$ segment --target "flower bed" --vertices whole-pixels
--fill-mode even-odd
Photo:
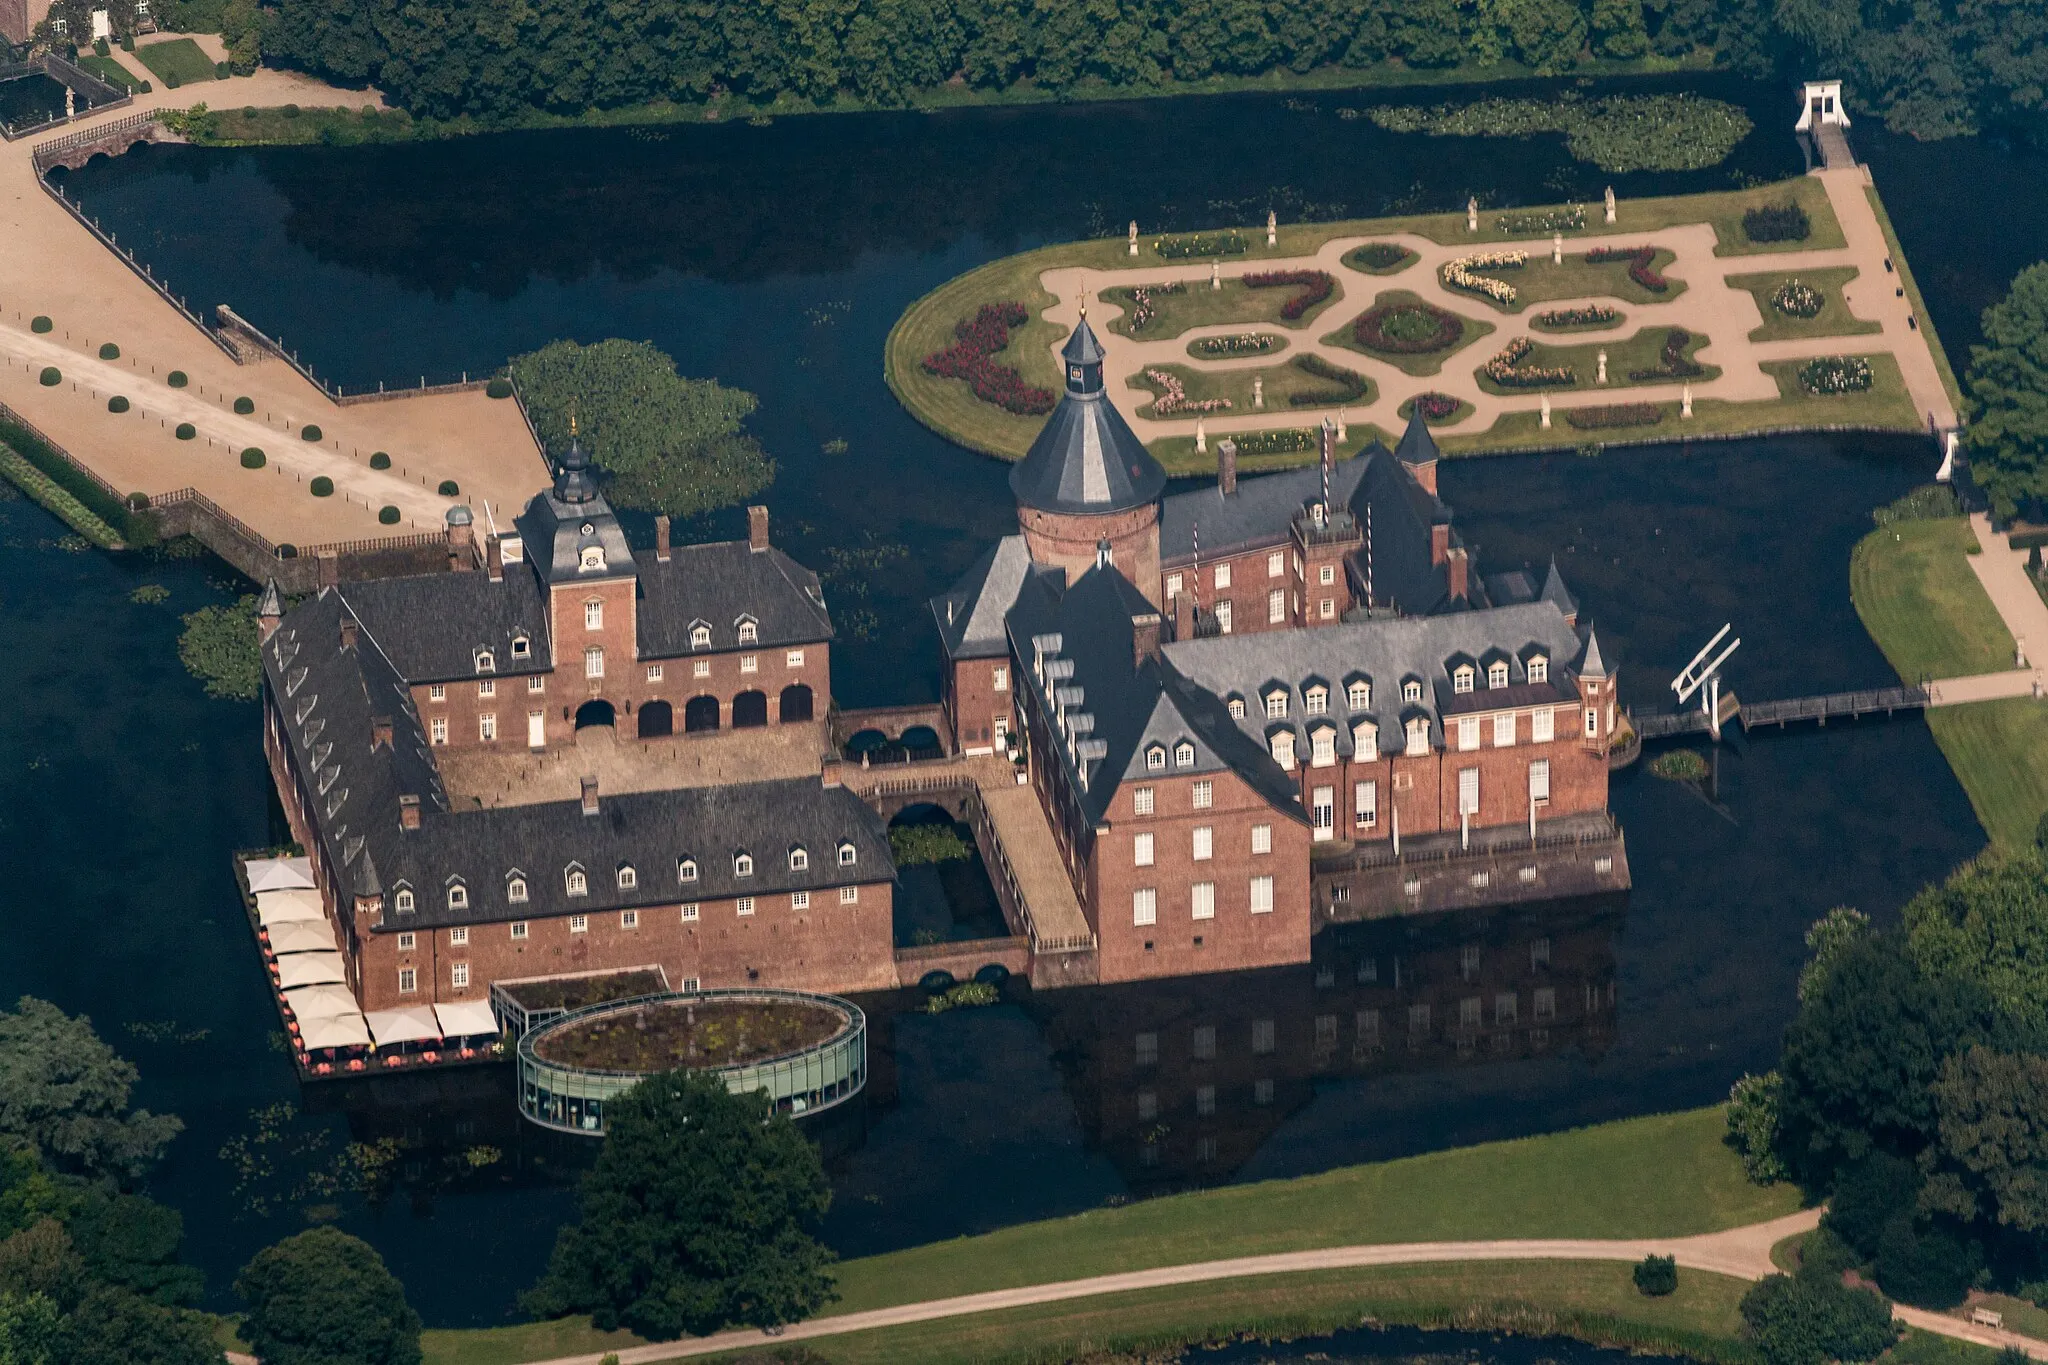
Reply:
[[[1663,408],[1650,402],[1568,409],[1565,413],[1565,419],[1572,427],[1582,430],[1596,430],[1656,425],[1663,420]]]
[[[1772,306],[1779,312],[1790,317],[1809,319],[1817,317],[1825,306],[1826,296],[1819,290],[1795,278],[1782,283],[1771,295]]]
[[[1238,433],[1231,436],[1240,456],[1255,456],[1301,452],[1319,449],[1319,433],[1311,429],[1288,429],[1286,430]]]
[[[1618,310],[1597,305],[1590,305],[1579,308],[1550,310],[1538,315],[1534,320],[1537,325],[1551,330],[1570,330],[1611,326],[1620,320]]]
[[[1201,355],[1211,357],[1231,357],[1272,352],[1280,340],[1272,334],[1249,332],[1224,336],[1201,338],[1193,343],[1193,349]]]
[[[1517,269],[1526,265],[1528,254],[1523,250],[1474,253],[1448,262],[1441,268],[1441,278],[1447,286],[1487,297],[1504,307],[1512,305],[1517,295],[1516,289],[1508,283],[1475,272],[1490,270]]]
[[[1320,406],[1354,403],[1364,398],[1370,387],[1367,380],[1356,372],[1333,364],[1314,354],[1304,354],[1293,358],[1292,365],[1303,372],[1338,386],[1333,390],[1317,390],[1297,392],[1290,395],[1289,402],[1295,406]]]
[[[1353,327],[1354,340],[1366,349],[1393,354],[1428,354],[1446,349],[1456,344],[1463,336],[1464,324],[1458,316],[1418,301],[1375,306],[1357,319]]]
[[[1163,391],[1155,400],[1152,406],[1154,417],[1162,417],[1184,413],[1206,413],[1232,408],[1231,400],[1219,397],[1196,401],[1187,398],[1184,386],[1178,377],[1164,370],[1148,367],[1144,376]]]
[[[1745,211],[1742,221],[1743,234],[1753,243],[1808,240],[1811,230],[1810,220],[1804,209],[1794,201],[1782,204],[1759,206]]]
[[[974,318],[956,323],[954,344],[923,359],[922,367],[933,376],[965,379],[977,398],[1020,416],[1044,415],[1052,410],[1055,399],[1049,390],[1025,384],[1016,368],[996,363],[990,358],[1007,347],[1012,329],[1024,326],[1029,320],[1028,310],[1020,302],[1005,301],[983,305]]]
[[[1497,229],[1510,235],[1518,235],[1582,230],[1586,225],[1585,210],[1579,206],[1572,206],[1568,208],[1539,213],[1503,214],[1497,220]]]
[[[1652,267],[1657,250],[1650,246],[1598,248],[1589,251],[1585,257],[1587,264],[1595,265],[1625,261],[1629,263],[1629,276],[1637,285],[1653,293],[1665,293],[1669,287],[1669,281]]]
[[[1334,290],[1335,282],[1329,274],[1318,271],[1280,271],[1247,274],[1241,278],[1246,288],[1299,287],[1301,291],[1282,306],[1280,317],[1287,321],[1299,320],[1309,310],[1329,298]]]
[[[1694,338],[1685,328],[1672,327],[1667,333],[1656,367],[1629,371],[1631,381],[1645,382],[1669,379],[1686,379],[1698,377],[1705,373],[1703,368],[1687,356],[1686,351]]]
[[[1232,230],[1222,233],[1198,233],[1187,236],[1157,238],[1153,244],[1153,250],[1165,259],[1182,259],[1242,254],[1249,249],[1248,239],[1239,231]]]
[[[1573,385],[1577,382],[1575,370],[1570,366],[1548,367],[1524,366],[1524,362],[1533,351],[1533,344],[1526,338],[1517,338],[1487,362],[1482,371],[1485,377],[1499,386],[1514,388],[1530,388]]]
[[[1426,422],[1440,422],[1452,417],[1460,407],[1460,400],[1452,396],[1435,392],[1425,392],[1416,396],[1412,401],[1412,410],[1420,414]]]
[[[1142,330],[1156,320],[1157,312],[1154,295],[1184,293],[1185,285],[1179,282],[1160,285],[1132,286],[1124,291],[1132,305],[1125,321],[1126,330],[1134,334]]]
[[[1874,383],[1874,374],[1868,361],[1862,357],[1842,356],[1822,356],[1811,360],[1798,371],[1799,384],[1807,392],[1821,397],[1868,391]]]

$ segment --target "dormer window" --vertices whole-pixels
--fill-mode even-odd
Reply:
[[[1406,754],[1410,756],[1426,755],[1430,750],[1429,733],[1429,722],[1426,717],[1416,716],[1409,719],[1406,723]]]
[[[698,863],[694,859],[685,857],[679,860],[677,868],[678,881],[684,883],[693,883],[699,880]]]
[[[1288,713],[1288,693],[1284,690],[1276,689],[1264,695],[1266,717],[1270,719],[1284,719]]]
[[[791,871],[805,871],[808,867],[808,855],[807,850],[800,846],[791,848],[788,854],[788,866]]]
[[[584,604],[584,616],[586,629],[601,629],[603,625],[604,605],[602,600],[597,598],[590,598]]]
[[[525,660],[531,658],[531,645],[530,638],[522,633],[513,637],[511,643],[511,656],[516,660]]]
[[[601,546],[588,546],[581,549],[579,561],[579,572],[603,572],[606,567],[605,553]]]
[[[396,892],[394,898],[394,908],[399,913],[412,913],[415,909],[415,897],[411,888],[401,887]]]
[[[1292,731],[1282,730],[1271,735],[1269,742],[1272,757],[1284,770],[1292,770],[1295,765],[1295,737]]]
[[[708,624],[701,622],[693,624],[690,633],[690,645],[692,649],[705,649],[711,646],[711,632]]]
[[[1231,696],[1228,701],[1227,705],[1229,713],[1233,719],[1243,719],[1246,715],[1246,707],[1244,699],[1239,696]]]
[[[1371,688],[1369,683],[1363,680],[1355,680],[1348,686],[1347,699],[1349,709],[1355,712],[1371,709]]]
[[[1488,667],[1488,685],[1490,690],[1505,688],[1508,684],[1509,674],[1508,665],[1503,661],[1495,661]]]
[[[468,893],[465,885],[459,882],[448,885],[447,892],[447,905],[450,910],[463,910],[467,908],[469,903]]]
[[[565,871],[565,886],[566,894],[571,897],[585,896],[589,890],[586,872],[578,865],[572,863]]]
[[[1415,679],[1405,680],[1402,686],[1402,698],[1405,703],[1420,703],[1422,696],[1422,689],[1420,681]]]
[[[754,865],[750,854],[741,851],[733,857],[733,872],[736,877],[749,877],[753,875]]]
[[[617,869],[616,883],[619,890],[632,890],[637,888],[637,871],[631,864],[623,864]]]
[[[1528,660],[1526,666],[1527,679],[1531,683],[1547,683],[1547,657],[1541,654],[1534,654]]]
[[[738,642],[742,645],[753,645],[758,643],[758,625],[752,618],[742,617],[737,621]]]
[[[1153,745],[1146,750],[1146,766],[1149,771],[1163,771],[1166,767],[1166,752],[1163,746]]]
[[[1195,760],[1195,748],[1191,742],[1183,740],[1175,748],[1175,767],[1191,767]]]
[[[1354,725],[1352,732],[1353,737],[1354,757],[1363,761],[1377,760],[1377,725],[1371,721],[1362,721]]]
[[[1304,691],[1304,710],[1306,714],[1313,715],[1325,714],[1328,709],[1328,689],[1321,685],[1314,685]]]
[[[491,673],[495,671],[495,656],[490,650],[477,650],[474,656],[475,670],[480,673]]]
[[[851,867],[855,865],[857,860],[857,850],[851,841],[842,840],[837,846],[836,855],[837,864],[841,867]]]
[[[1453,691],[1457,694],[1467,694],[1473,691],[1475,676],[1475,671],[1471,665],[1461,665],[1453,672]]]
[[[1335,745],[1336,730],[1324,725],[1314,730],[1310,735],[1312,749],[1311,764],[1316,767],[1333,766],[1336,760]]]
[[[529,899],[528,883],[523,876],[515,873],[508,877],[506,885],[508,903],[525,905]]]

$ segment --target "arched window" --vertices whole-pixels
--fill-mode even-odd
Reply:
[[[1166,752],[1163,746],[1155,745],[1148,748],[1146,755],[1146,764],[1149,771],[1163,771],[1166,766]]]
[[[603,625],[603,617],[604,605],[602,599],[593,597],[584,602],[584,613],[586,629],[600,629]]]
[[[1488,683],[1489,689],[1497,689],[1506,687],[1508,683],[1509,670],[1507,664],[1503,661],[1496,661],[1489,666],[1488,673]]]
[[[799,846],[791,849],[788,855],[788,865],[791,871],[803,871],[808,869],[808,855],[807,850]]]
[[[692,649],[700,649],[709,648],[711,644],[711,632],[708,624],[700,622],[692,626],[690,634],[690,644]]]
[[[837,864],[841,867],[849,867],[854,866],[857,860],[857,852],[852,842],[843,840],[837,846]]]
[[[1232,695],[1228,700],[1227,707],[1230,715],[1235,719],[1243,719],[1246,714],[1245,700],[1241,697]]]
[[[395,910],[400,913],[412,913],[415,908],[415,900],[414,893],[408,888],[401,888],[395,893],[394,902]]]
[[[1190,767],[1195,762],[1195,749],[1191,742],[1183,740],[1175,748],[1175,767]]]
[[[756,622],[750,618],[742,617],[737,621],[738,641],[741,645],[752,645],[758,643],[758,628]]]
[[[604,649],[599,646],[586,647],[584,652],[585,672],[587,678],[597,679],[604,677],[605,669]]]
[[[694,859],[686,857],[679,860],[678,865],[678,877],[680,883],[693,883],[697,881],[699,876],[698,865]]]
[[[1313,731],[1310,737],[1312,746],[1311,765],[1317,767],[1325,767],[1333,765],[1336,760],[1335,747],[1335,731],[1325,725]]]
[[[1291,770],[1295,763],[1295,736],[1291,731],[1281,730],[1271,736],[1269,742],[1272,757],[1283,769]]]
[[[617,885],[620,890],[631,890],[637,888],[637,871],[631,864],[620,865],[616,872]]]
[[[475,670],[480,673],[490,673],[495,671],[495,659],[492,651],[480,649],[474,655]]]
[[[1350,710],[1361,711],[1371,708],[1371,691],[1370,684],[1363,680],[1355,680],[1349,685],[1347,699]]]
[[[754,871],[753,860],[750,854],[743,852],[735,854],[733,861],[733,872],[736,877],[750,877]]]
[[[1429,723],[1426,717],[1417,716],[1409,719],[1406,724],[1406,753],[1411,756],[1427,754],[1429,750]]]
[[[1363,761],[1371,761],[1377,759],[1377,725],[1370,721],[1361,721],[1353,727],[1354,756]]]
[[[565,870],[565,884],[566,894],[572,897],[579,897],[587,894],[588,887],[586,873],[580,866],[572,864]]]
[[[523,876],[515,874],[507,879],[507,900],[513,904],[524,904],[528,902],[529,896],[528,885]]]
[[[468,893],[465,885],[458,882],[450,885],[447,890],[447,905],[450,910],[462,910],[467,908],[469,903]]]

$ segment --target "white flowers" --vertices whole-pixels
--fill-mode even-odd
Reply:
[[[1511,306],[1517,297],[1517,290],[1507,282],[1476,273],[1483,270],[1497,270],[1519,268],[1526,264],[1528,255],[1524,250],[1477,252],[1455,259],[1442,266],[1441,277],[1446,286],[1486,296],[1503,307]]]
[[[1147,378],[1164,392],[1153,402],[1153,416],[1162,417],[1184,412],[1203,413],[1227,409],[1232,406],[1231,400],[1221,397],[1191,402],[1187,397],[1183,383],[1176,375],[1164,370],[1149,367],[1144,373]]]

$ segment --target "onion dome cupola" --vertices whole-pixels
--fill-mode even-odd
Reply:
[[[635,566],[629,543],[612,509],[601,493],[597,477],[572,425],[570,444],[557,469],[550,489],[533,497],[516,521],[524,555],[546,583],[560,583],[635,576]]]
[[[1024,459],[1014,467],[1009,480],[1019,506],[1046,512],[1106,516],[1157,501],[1165,486],[1166,474],[1104,393],[1103,349],[1084,314],[1061,352],[1065,374],[1065,393]]]

